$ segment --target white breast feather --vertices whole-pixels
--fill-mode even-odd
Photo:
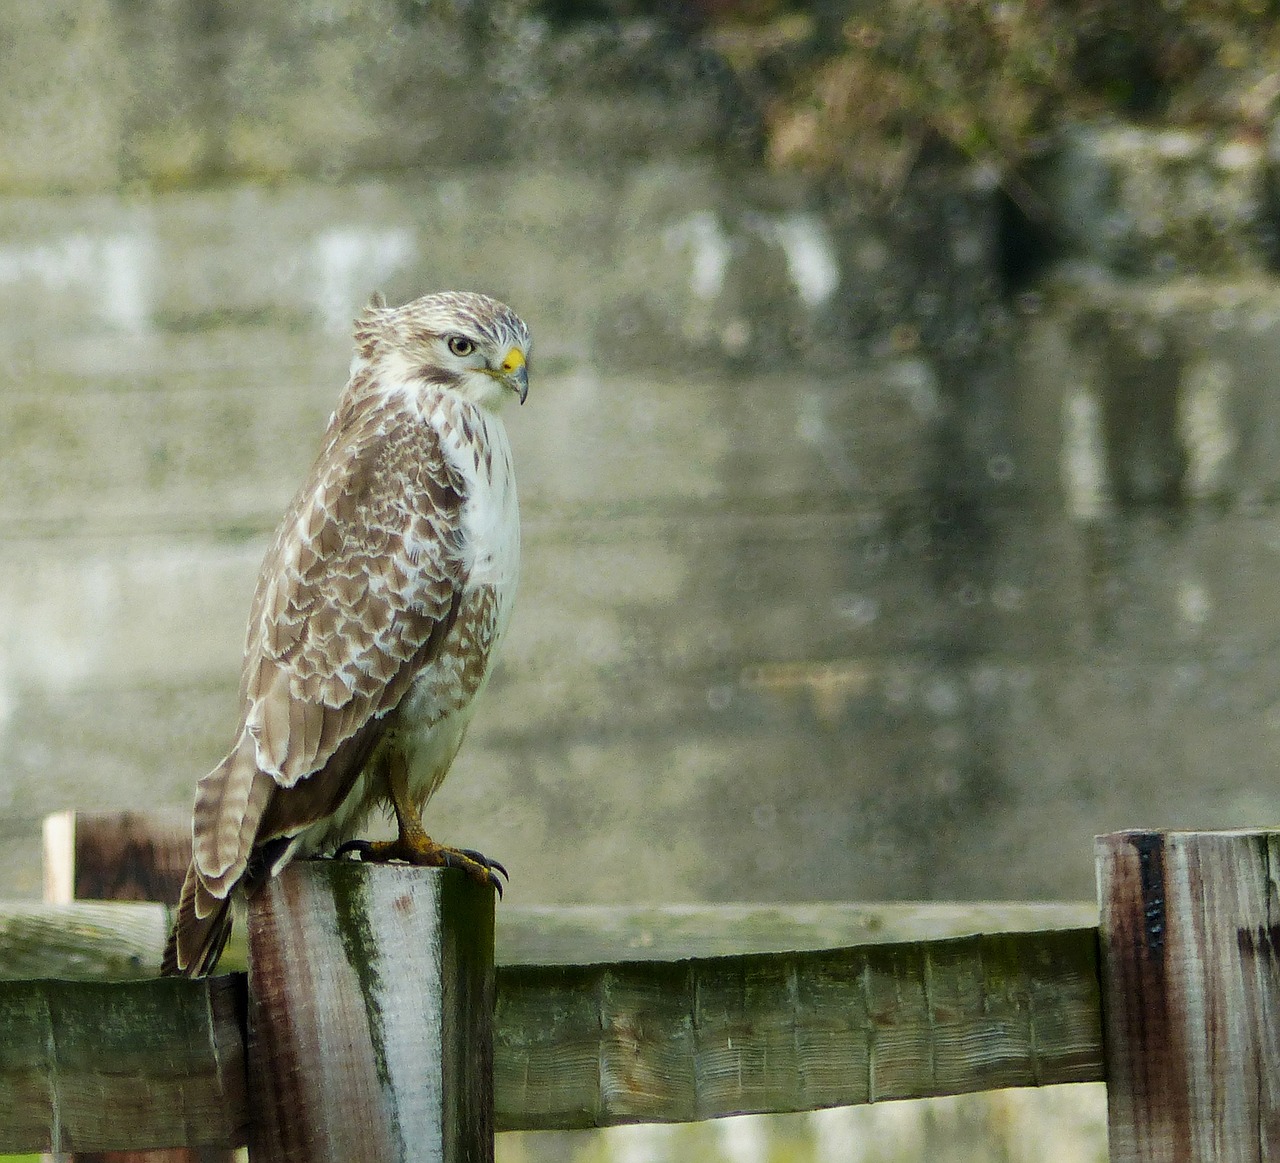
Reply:
[[[464,602],[469,592],[492,586],[495,599],[495,629],[483,678],[471,699],[462,703],[462,653],[473,646],[457,626],[441,656],[426,668],[404,698],[396,716],[396,744],[404,751],[409,765],[411,796],[421,807],[437,789],[459,748],[506,631],[512,610],[519,570],[520,526],[512,454],[501,418],[481,408],[472,412],[476,440],[465,440],[448,404],[443,402],[421,419],[435,429],[445,456],[465,481],[461,526],[464,545]],[[356,833],[383,792],[365,772],[358,777],[351,792],[328,819],[306,830],[295,845],[303,852],[325,850]],[[439,711],[441,701],[459,707],[441,718]],[[416,546],[406,545],[411,558]]]
[[[471,413],[476,439],[468,441],[443,405],[426,419],[438,433],[445,456],[465,481],[461,524],[464,552],[464,602],[468,592],[492,586],[496,600],[496,625],[484,677],[470,702],[440,720],[436,706],[442,678],[447,688],[461,687],[459,651],[475,645],[459,639],[406,696],[400,712],[401,743],[409,757],[411,793],[419,803],[425,802],[438,786],[460,745],[507,628],[518,581],[520,549],[520,526],[512,457],[506,431],[499,417],[481,408]]]

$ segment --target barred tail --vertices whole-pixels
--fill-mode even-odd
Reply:
[[[219,898],[210,893],[201,882],[193,864],[188,869],[182,891],[176,920],[167,942],[162,963],[162,974],[168,976],[184,975],[191,977],[205,976],[212,972],[230,935],[232,924],[229,898]]]

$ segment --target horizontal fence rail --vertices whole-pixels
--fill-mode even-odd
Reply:
[[[821,903],[798,905],[748,904],[647,906],[502,906],[497,916],[495,958],[498,965],[579,965],[628,961],[667,961],[699,957],[831,949],[886,943],[903,943],[987,933],[1028,932],[1096,927],[1098,909],[1093,902]],[[172,913],[166,906],[152,903],[95,901],[60,904],[0,900],[0,979],[44,977],[115,980],[156,976]],[[234,935],[219,966],[228,972],[245,969],[245,944]]]
[[[588,966],[499,968],[495,1041],[495,1109],[499,1129],[568,1129],[632,1122],[691,1121],[738,1113],[791,1112],[893,1099],[1102,1079],[1102,1055],[1096,931],[1080,929],[859,947],[837,950]]]
[[[158,976],[162,953],[170,922],[170,910],[161,904],[100,902],[49,905],[35,902],[0,902],[0,980],[43,978],[83,980],[120,980]]]
[[[248,1120],[245,1063],[243,974],[196,981],[181,979],[117,982],[35,980],[0,983],[0,1152],[103,1150],[190,1145],[241,1145]]]
[[[212,1159],[245,1142],[267,1163],[417,1158],[424,1128],[447,1163],[493,1157],[493,1130],[565,1129],[787,1111],[1057,1082],[1107,1081],[1109,1154],[1113,1162],[1271,1160],[1280,1141],[1280,946],[1274,921],[1280,832],[1122,832],[1096,838],[1099,910],[1090,905],[682,906],[657,908],[501,909],[495,933],[492,895],[454,872],[301,861],[248,901],[252,971],[201,981],[151,980],[169,914],[161,907],[70,903],[77,892],[172,900],[190,841],[144,816],[64,814],[45,826],[50,906],[0,906],[0,1152],[46,1150],[80,1152],[168,1148],[165,1158]],[[299,1115],[298,1085],[316,1100]],[[246,1011],[256,1016],[248,1045]]]
[[[604,964],[499,965],[494,1050],[495,1112],[498,1130],[568,1129],[638,1121],[681,1121],[731,1113],[804,1110],[879,1100],[1102,1078],[1102,1050],[1096,929],[1074,928],[819,950],[645,961],[627,957]],[[68,982],[47,980],[0,982],[0,1151],[239,1145],[245,1138],[243,976],[229,975],[203,981]],[[764,916],[791,913],[789,935],[821,925],[832,936],[870,922],[878,932],[921,922],[917,906],[762,908],[730,906],[739,910],[710,925],[711,909],[674,910],[688,921],[702,911],[704,942],[768,942]],[[565,950],[594,919],[599,952],[646,938],[665,910],[559,910]],[[544,910],[524,912],[532,951],[552,962],[559,939],[532,933]],[[510,959],[523,923],[510,908],[504,914]],[[1032,920],[1036,906],[1011,906],[1010,916]],[[1002,906],[974,906],[995,920]]]

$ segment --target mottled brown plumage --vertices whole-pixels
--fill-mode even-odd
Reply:
[[[394,310],[375,302],[356,322],[356,360],[315,465],[281,521],[264,561],[251,608],[241,682],[241,722],[231,752],[198,784],[193,819],[193,856],[165,963],[166,972],[208,973],[227,939],[231,892],[274,873],[294,854],[324,851],[351,839],[373,807],[395,807],[403,844],[390,852],[426,863],[457,862],[479,877],[493,875],[488,865],[426,839],[417,816],[453,760],[507,624],[518,572],[519,526],[509,446],[496,409],[511,393],[525,399],[529,337],[524,324],[508,307],[479,295],[452,293],[426,297]]]

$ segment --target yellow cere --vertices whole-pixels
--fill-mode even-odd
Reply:
[[[507,354],[501,366],[501,370],[505,373],[510,373],[524,366],[526,361],[523,352],[517,347],[513,347]]]

